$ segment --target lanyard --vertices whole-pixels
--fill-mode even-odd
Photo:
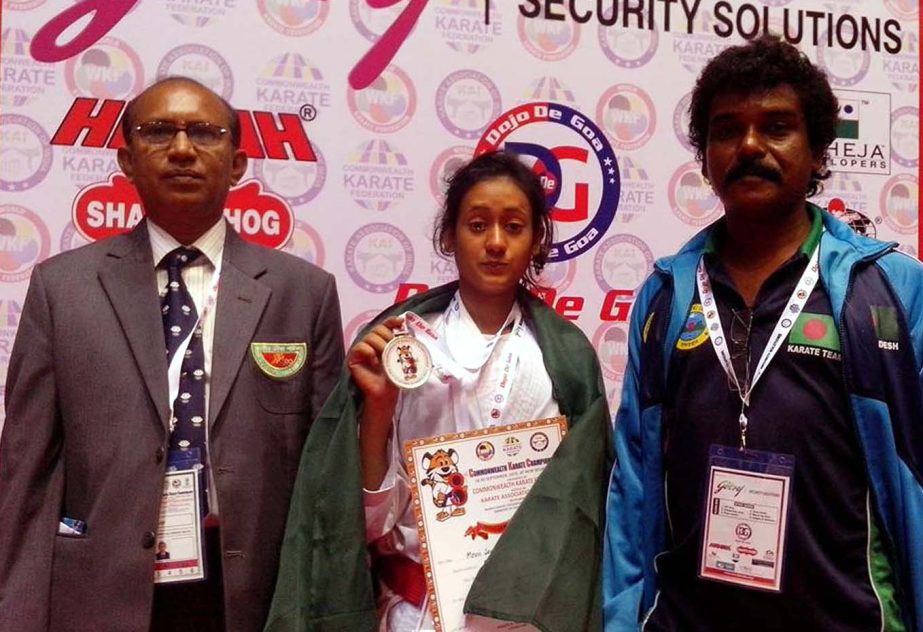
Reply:
[[[203,308],[195,324],[177,349],[172,358],[168,368],[169,401],[170,405],[170,417],[172,420],[175,401],[178,395],[182,363],[186,352],[193,336],[199,327],[203,325],[208,312],[215,306],[221,269],[221,263],[220,258],[215,264],[209,289],[205,299]]]
[[[521,308],[515,303],[504,323],[494,335],[486,341],[481,337],[475,341],[467,331],[462,312],[464,308],[457,292],[444,315],[442,324],[444,336],[438,334],[435,327],[431,327],[425,320],[412,312],[404,313],[405,325],[430,351],[436,373],[455,380],[450,384],[456,421],[460,431],[467,418],[466,429],[476,428],[466,407],[466,401],[471,397],[477,398],[476,387],[480,371],[492,355],[504,332],[511,326],[511,336],[506,346],[499,380],[492,390],[488,400],[490,411],[486,416],[481,410],[482,420],[496,426],[501,423],[508,403],[519,360],[525,329]],[[460,394],[454,391],[460,387]],[[476,402],[480,410],[480,402]]]
[[[739,420],[741,449],[746,448],[746,434],[749,421],[747,415],[751,395],[756,384],[765,372],[805,305],[818,280],[819,244],[814,249],[809,261],[775,326],[759,361],[749,384],[741,384],[736,374],[729,349],[720,319],[703,257],[699,262],[696,274],[696,279],[710,341],[721,365],[729,378],[735,385],[741,401],[741,409]]]

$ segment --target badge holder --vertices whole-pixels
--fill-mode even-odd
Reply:
[[[386,345],[382,353],[382,361],[386,374],[392,383],[402,389],[415,389],[426,383],[433,370],[433,362],[431,354],[425,345],[418,339],[407,331],[399,331]]]
[[[707,492],[703,523],[703,536],[699,567],[699,577],[755,589],[780,592],[791,491],[795,461],[791,455],[714,445],[710,450]]]
[[[186,450],[174,450],[170,452],[164,482],[155,549],[154,582],[159,584],[205,580],[207,571],[204,550],[204,535],[202,494],[204,469],[202,465],[201,451],[196,447]]]

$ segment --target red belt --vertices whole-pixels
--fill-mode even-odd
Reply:
[[[395,593],[401,596],[404,600],[418,608],[422,607],[425,600],[427,590],[423,565],[402,555],[386,555],[384,556],[377,556],[373,563],[373,571],[379,579]]]

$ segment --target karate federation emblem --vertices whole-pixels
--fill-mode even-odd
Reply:
[[[251,355],[259,369],[267,376],[274,379],[287,379],[297,374],[303,367],[308,355],[306,343],[285,343],[253,342],[250,346]]]
[[[710,337],[706,325],[702,305],[696,302],[691,308],[685,324],[676,345],[677,349],[687,351],[695,348],[701,345]]]
[[[619,165],[611,145],[602,130],[586,115],[568,106],[553,102],[532,102],[510,109],[488,125],[475,150],[475,156],[499,148],[519,155],[541,179],[557,233],[562,239],[552,245],[548,261],[562,261],[577,257],[596,245],[610,227],[619,205],[620,181]]]

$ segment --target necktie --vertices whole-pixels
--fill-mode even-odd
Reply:
[[[168,281],[161,303],[168,366],[183,342],[192,330],[192,336],[184,352],[180,373],[178,394],[173,404],[173,412],[170,422],[170,463],[175,464],[178,469],[187,469],[196,463],[203,467],[203,475],[200,479],[202,494],[203,516],[207,509],[207,498],[205,492],[207,477],[204,469],[207,465],[205,414],[205,367],[201,325],[194,302],[181,275],[182,269],[196,260],[202,254],[195,250],[181,247],[173,250],[162,259],[161,265],[166,268]]]

